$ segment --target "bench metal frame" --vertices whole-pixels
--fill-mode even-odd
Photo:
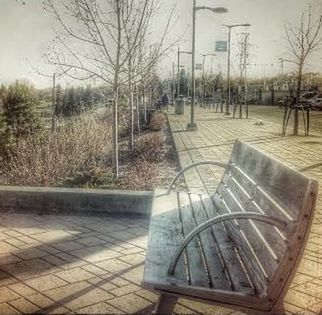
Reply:
[[[270,217],[266,215],[253,212],[236,212],[234,213],[226,214],[215,217],[208,220],[198,226],[189,233],[185,238],[178,248],[175,254],[170,263],[168,271],[168,275],[173,275],[178,261],[182,253],[191,240],[200,233],[204,230],[211,226],[222,222],[229,221],[236,219],[251,219],[257,221],[263,222],[274,226],[280,229],[288,229],[288,223],[278,218]]]

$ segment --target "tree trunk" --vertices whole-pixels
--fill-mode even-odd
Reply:
[[[113,91],[114,89],[113,109],[113,137],[113,167],[114,179],[118,181],[119,174],[118,169],[119,171],[118,158],[118,73],[115,73]]]
[[[119,175],[119,169],[118,146],[118,109],[119,87],[119,80],[120,62],[122,33],[121,18],[121,7],[120,0],[115,0],[116,5],[117,23],[117,29],[118,33],[117,38],[117,45],[116,58],[114,76],[113,90],[114,94],[113,107],[113,128],[112,126],[113,132],[113,167],[114,179],[118,181]]]
[[[145,99],[145,82],[143,78],[142,95],[142,100],[144,111],[144,124],[147,125],[147,111]]]
[[[129,149],[132,150],[133,150],[134,142],[134,124],[133,105],[133,93],[132,74],[132,60],[130,55],[128,63],[129,69],[128,68],[129,73],[128,78],[128,85],[129,105],[130,119],[129,130]]]
[[[139,92],[138,85],[136,85],[136,100],[137,116],[137,124],[138,132],[140,133],[141,130],[140,125],[140,110],[139,106],[140,108],[139,103],[140,103],[139,100]]]
[[[294,111],[294,124],[293,135],[296,136],[298,135],[299,127],[299,117],[298,110],[300,102],[301,93],[302,83],[302,78],[303,62],[301,62],[299,66],[298,73],[297,85],[296,98],[296,107]]]

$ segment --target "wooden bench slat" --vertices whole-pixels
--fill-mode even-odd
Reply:
[[[153,202],[148,241],[148,247],[146,259],[144,275],[145,283],[152,286],[158,283],[166,284],[170,284],[167,274],[167,270],[171,259],[183,239],[182,230],[182,226],[179,215],[178,206],[178,199],[176,191],[168,195],[163,192],[156,192]],[[181,257],[178,262],[174,276],[171,280],[172,283],[179,283],[188,284],[186,270],[183,257]]]
[[[225,262],[226,271],[230,278],[230,281],[235,291],[244,292],[248,294],[254,294],[254,284],[250,280],[246,272],[242,262],[237,255],[237,250],[233,243],[229,238],[223,224],[219,224],[211,228],[214,236],[215,236],[216,242],[224,262]],[[208,197],[202,199],[206,214],[208,218],[214,217],[220,214],[214,204],[213,199]]]
[[[263,244],[271,255],[273,259],[277,261],[284,255],[287,245],[286,238],[282,231],[278,230],[278,228],[270,226],[266,224],[258,222],[251,223],[254,230],[255,235],[257,234]],[[245,190],[241,188],[237,180],[230,176],[225,176],[223,181],[230,190],[238,200],[241,205],[245,211],[257,212],[263,214],[267,214],[254,200],[249,198],[250,197]]]
[[[228,222],[224,223],[225,228],[226,232],[229,237],[234,243],[239,253],[244,264],[245,268],[249,273],[248,275],[257,291],[261,292],[266,288],[268,276],[264,267],[249,243],[244,233],[241,229],[240,222],[233,220],[232,222]],[[213,197],[214,202],[217,210],[219,214],[231,213],[233,212],[227,204],[224,199],[221,198],[220,194],[216,193]],[[257,272],[252,272],[253,269]]]
[[[254,230],[254,223],[249,220],[238,220],[239,229],[233,229],[233,236],[236,241],[238,238],[239,246],[242,248],[244,248],[243,244],[246,244],[247,248],[250,252],[254,254],[253,258],[257,261],[261,271],[262,271],[265,278],[269,279],[273,276],[278,264],[273,258],[270,254],[268,250],[263,250],[265,243],[261,239],[255,228]],[[225,208],[228,207],[231,213],[243,211],[229,194],[226,190],[219,190],[220,196],[224,200],[225,204],[223,205],[222,203],[217,206],[221,207],[224,206]]]
[[[186,249],[187,261],[189,273],[190,281],[191,285],[199,286],[204,287],[210,287],[209,280],[207,273],[207,269],[204,260],[202,249],[199,243],[199,236],[197,236],[188,244]],[[190,199],[188,194],[182,191],[179,195],[179,204],[180,214],[182,222],[183,232],[184,236],[187,236],[196,226],[193,214],[193,210],[190,203]]]
[[[231,161],[239,167],[260,187],[283,209],[285,209],[292,218],[297,219],[302,209],[306,188],[308,184],[308,178],[302,174],[290,168],[253,147],[239,141],[237,141],[231,156]]]
[[[268,198],[268,196],[264,189],[255,184],[255,185],[239,171],[235,171],[238,170],[234,164],[233,167],[229,169],[228,174],[234,178],[244,189],[251,198],[256,201],[257,204],[264,209],[264,211],[266,214],[280,218],[284,220],[290,221],[294,219],[291,211],[287,209],[282,207],[271,197]]]
[[[231,287],[229,276],[226,272],[224,263],[221,257],[221,254],[219,250],[213,233],[211,228],[210,228],[200,233],[200,240],[203,251],[204,252],[205,260],[209,274],[210,280],[211,281],[210,286],[213,288],[230,291],[232,290],[232,285]],[[193,210],[194,216],[195,221],[197,226],[204,222],[208,219],[206,215],[200,195],[194,194],[190,194],[191,205]]]

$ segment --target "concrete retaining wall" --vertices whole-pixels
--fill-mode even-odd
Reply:
[[[85,214],[96,213],[125,214],[149,215],[151,211],[153,192],[115,191],[117,190],[93,190],[77,189],[33,187],[0,186],[0,212],[19,212],[44,213],[48,214],[55,213],[81,213]]]

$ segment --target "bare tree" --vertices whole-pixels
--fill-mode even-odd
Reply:
[[[322,40],[322,17],[320,8],[318,4],[315,4],[313,8],[311,4],[308,9],[303,12],[298,25],[285,25],[285,31],[288,43],[288,48],[292,57],[288,61],[294,63],[297,67],[297,77],[296,100],[296,107],[294,111],[294,126],[293,135],[298,135],[299,119],[298,109],[300,102],[301,90],[302,88],[303,72],[306,61],[311,54],[321,48]]]
[[[56,32],[56,40],[51,51],[44,55],[48,63],[60,68],[60,73],[70,78],[80,80],[96,79],[102,83],[113,87],[113,165],[114,177],[118,180],[118,115],[119,89],[122,84],[129,83],[129,90],[133,91],[131,85],[132,77],[132,63],[142,42],[151,18],[158,8],[156,0],[71,0],[67,2],[60,0],[45,0],[45,8],[54,16],[58,23],[58,28]],[[164,42],[169,29],[172,13],[171,13],[163,31],[163,36],[157,38],[155,43],[157,55],[155,56],[157,61],[172,45],[165,47]],[[135,75],[145,72],[150,65],[144,65]]]

